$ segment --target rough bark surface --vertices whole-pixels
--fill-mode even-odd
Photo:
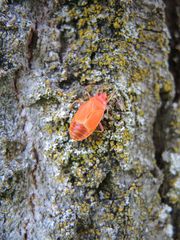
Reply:
[[[56,0],[26,1],[0,0],[0,130],[0,204],[0,239],[9,240],[46,240],[50,239],[63,240],[73,239],[128,240],[165,240],[178,239],[179,173],[180,167],[178,162],[180,149],[179,136],[179,122],[180,109],[178,84],[174,84],[173,76],[169,70],[169,35],[165,15],[165,4],[160,0],[105,0],[101,1],[75,0],[60,1]],[[106,131],[102,133],[96,132],[83,142],[75,142],[69,139],[68,128],[71,119],[77,108],[71,110],[70,105],[79,98],[87,99],[86,91],[92,95],[102,88],[108,93],[115,96],[110,102],[109,113],[102,122]]]

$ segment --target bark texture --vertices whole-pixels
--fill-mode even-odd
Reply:
[[[178,162],[180,149],[179,134],[179,124],[180,106],[178,96],[178,84],[174,84],[173,76],[169,70],[169,37],[165,15],[165,4],[160,0],[107,0],[103,1],[73,0],[10,1],[0,0],[0,7],[0,137],[0,180],[0,212],[0,238],[6,240],[55,240],[92,240],[96,239],[105,240],[170,240],[178,238],[177,224],[179,199],[179,175],[180,166]],[[104,133],[95,132],[87,139],[81,142],[74,142],[69,138],[68,127],[71,119],[77,108],[71,110],[70,105],[79,98],[86,99],[86,90],[92,95],[102,88],[109,94],[115,95],[109,103],[112,107],[102,123],[105,129]],[[175,9],[178,11],[178,3]]]

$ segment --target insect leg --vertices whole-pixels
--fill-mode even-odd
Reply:
[[[84,101],[81,99],[77,99],[79,100],[75,100],[70,106],[70,109],[72,109],[75,103],[79,103],[81,105]]]
[[[108,99],[108,103],[109,103],[111,99],[116,98],[116,90],[114,90],[110,95]]]
[[[100,132],[103,132],[104,130],[104,128],[102,124],[101,125],[101,121],[98,126],[100,127]]]
[[[85,91],[85,95],[86,93],[89,99],[91,97],[88,91]]]

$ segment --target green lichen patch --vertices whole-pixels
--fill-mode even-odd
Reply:
[[[53,144],[51,148],[48,151],[48,156],[51,160],[56,162],[62,168],[62,172],[65,174],[69,173],[70,177],[74,179],[73,181],[77,186],[81,186],[85,185],[90,186],[98,185],[100,181],[101,182],[109,168],[110,164],[108,156],[102,158],[104,152],[109,150],[103,145],[102,147],[102,141],[95,141],[93,146],[92,144],[90,139],[78,144],[81,144],[81,149],[74,150],[74,146],[79,143],[69,144],[68,148],[68,152],[66,148],[61,147],[61,144]],[[96,157],[94,156],[96,152]]]
[[[163,93],[169,94],[167,93],[172,92],[173,88],[173,84],[172,81],[168,80],[170,81],[165,81],[162,88]]]
[[[160,101],[160,84],[159,83],[155,83],[154,87],[155,97],[157,101]]]
[[[26,183],[25,175],[24,171],[19,170],[14,173],[14,175],[9,174],[9,176],[8,177],[8,173],[5,177],[3,181],[1,181],[0,186],[0,195],[1,199],[3,199],[7,201],[12,201],[12,198],[14,202],[18,204],[23,200],[24,200],[25,196],[26,196],[27,192],[21,192],[23,187],[24,190],[26,186],[27,181]],[[23,181],[23,185],[22,186],[21,181]]]
[[[1,141],[2,146],[1,144],[3,155],[4,155],[6,160],[9,161],[14,159],[23,151],[25,147],[24,144],[21,143],[16,141],[11,141],[7,139],[3,139],[2,143]]]
[[[132,81],[138,82],[139,81],[145,81],[145,80],[149,74],[149,69],[141,68],[136,68],[138,69],[134,69],[131,77]]]

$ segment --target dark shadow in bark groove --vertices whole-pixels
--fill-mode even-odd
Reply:
[[[170,70],[173,75],[176,87],[176,93],[175,95],[174,102],[177,102],[180,97],[180,53],[178,48],[179,42],[180,33],[179,35],[180,27],[178,23],[180,20],[179,18],[178,20],[178,9],[180,8],[180,4],[178,0],[173,0],[175,1],[169,0],[164,0],[164,1],[166,5],[166,21],[171,35],[170,44],[170,49],[171,47],[169,58],[169,66]]]
[[[180,2],[177,0],[171,1],[173,0],[164,0],[164,2],[166,6],[165,10],[166,16],[166,21],[171,37],[170,41],[170,45],[169,64],[170,71],[172,74],[174,78],[175,86],[175,93],[174,102],[178,102],[180,98],[180,55],[178,47],[179,46],[180,28],[179,21],[180,23],[180,16],[178,13],[180,6]],[[173,207],[172,216],[172,220],[174,228],[174,239],[180,239],[180,229],[179,225],[180,219],[180,210],[179,210],[177,205],[175,205],[171,207]]]
[[[37,44],[38,36],[37,26],[37,22],[33,25],[35,26],[31,26],[31,28],[30,28],[28,37],[27,41],[28,61],[28,66],[31,70],[31,68],[33,57],[33,52],[35,49]]]
[[[153,134],[153,138],[155,149],[155,156],[157,165],[164,175],[164,178],[162,183],[159,189],[159,195],[160,193],[162,203],[166,204],[172,207],[172,211],[171,216],[172,222],[174,229],[174,234],[173,239],[179,239],[178,235],[179,233],[178,224],[179,226],[179,218],[180,214],[177,206],[171,204],[168,199],[167,194],[171,187],[170,183],[172,179],[172,176],[169,169],[170,169],[170,164],[164,161],[163,160],[162,155],[165,150],[166,146],[166,140],[167,142],[166,135],[166,129],[168,126],[168,115],[170,111],[170,109],[169,108],[165,108],[165,102],[165,98],[164,94],[161,94],[161,98],[163,103],[160,109],[158,110],[156,118],[154,125]]]

